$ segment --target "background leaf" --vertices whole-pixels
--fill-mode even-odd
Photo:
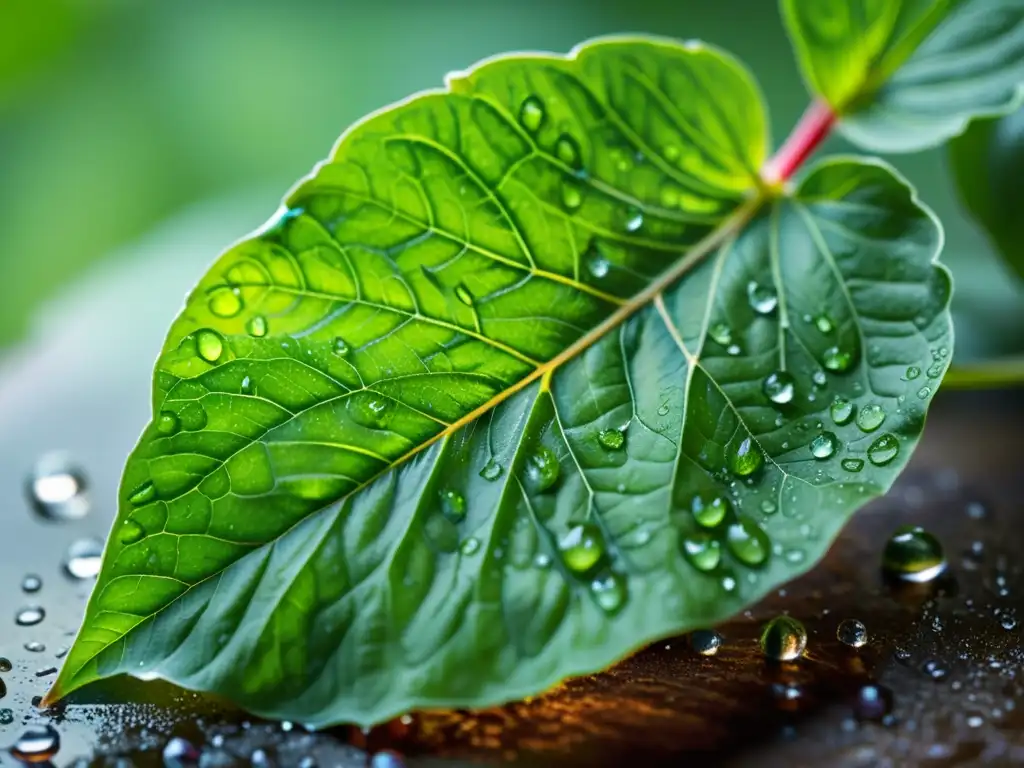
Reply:
[[[809,88],[827,102],[839,116],[839,130],[864,149],[883,152],[911,152],[933,146],[961,133],[973,117],[1006,113],[1020,103],[1024,78],[1024,0],[782,0],[782,11]]]
[[[724,618],[813,564],[853,509],[887,489],[917,443],[926,406],[950,356],[949,278],[934,262],[942,236],[934,219],[887,167],[844,160],[823,164],[803,181],[794,199],[771,202],[741,231],[767,142],[757,93],[749,76],[727,57],[699,45],[607,40],[585,46],[572,58],[510,56],[451,80],[451,93],[428,93],[366,120],[342,138],[332,158],[290,194],[287,209],[260,233],[227,251],[193,293],[156,366],[153,418],[126,466],[120,509],[85,621],[51,697],[118,672],[153,677],[227,695],[255,712],[310,723],[375,722],[416,706],[483,705],[536,692],[567,676],[600,669],[649,640]]]

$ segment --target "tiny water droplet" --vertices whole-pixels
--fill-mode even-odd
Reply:
[[[835,434],[831,432],[825,431],[820,434],[813,439],[810,444],[810,450],[815,459],[820,460],[827,460],[833,456],[838,446],[838,440]]]
[[[879,466],[884,466],[893,460],[899,454],[899,443],[897,438],[893,434],[885,433],[874,440],[868,449],[868,457],[872,464]]]
[[[460,283],[455,289],[455,294],[459,301],[468,306],[472,306],[474,303],[474,298],[472,294],[464,283]]]
[[[681,549],[684,556],[693,567],[702,572],[709,572],[717,568],[721,560],[721,545],[719,541],[706,533],[698,533],[691,536],[685,537],[681,540]]]
[[[38,641],[29,641],[24,644],[25,650],[32,653],[40,653],[45,652],[46,648],[44,644]]]
[[[819,370],[815,370],[812,375],[812,381],[815,386],[819,387],[823,387],[827,383],[827,379],[826,375],[823,371]]]
[[[854,705],[854,714],[858,719],[868,721],[881,721],[892,711],[893,697],[891,690],[883,686],[868,683],[864,685],[858,690]]]
[[[156,421],[156,429],[159,435],[170,436],[178,432],[180,428],[180,419],[173,411],[161,411]]]
[[[84,518],[89,510],[89,500],[86,491],[86,481],[83,472],[73,465],[64,453],[49,453],[43,455],[36,463],[27,483],[27,491],[35,512],[45,520],[62,522]]]
[[[603,255],[595,240],[592,241],[585,255],[585,267],[592,277],[598,279],[602,279],[608,275],[610,268],[610,262]]]
[[[727,353],[732,356],[737,356],[742,352],[741,347],[737,344],[730,344],[726,349]]]
[[[723,638],[718,632],[712,629],[698,629],[689,634],[689,643],[691,648],[700,655],[705,656],[716,656],[722,644]]]
[[[921,375],[921,369],[916,366],[911,366],[906,369],[905,378],[907,380],[913,380],[917,378]]]
[[[239,314],[243,307],[243,302],[238,290],[226,287],[220,287],[213,290],[210,294],[208,300],[208,307],[211,313],[218,317],[227,318],[233,317]]]
[[[838,398],[830,405],[830,414],[833,421],[837,426],[842,426],[847,424],[853,419],[855,411],[855,406],[852,402],[842,398]]]
[[[257,315],[247,320],[246,329],[249,335],[258,338],[265,337],[268,331],[268,324],[266,318],[261,315]]]
[[[761,501],[760,507],[762,512],[767,515],[774,514],[777,510],[777,506],[775,502],[770,499],[765,499]]]
[[[466,515],[466,501],[464,496],[458,491],[451,489],[446,489],[441,492],[441,500],[442,512],[447,519],[454,523],[458,523],[465,519]]]
[[[34,626],[42,622],[45,618],[45,610],[39,606],[31,605],[21,608],[16,615],[16,624],[20,626]]]
[[[778,304],[778,297],[775,291],[770,287],[761,285],[754,281],[750,281],[747,286],[747,291],[748,301],[752,309],[759,314],[765,315],[774,311]]]
[[[491,457],[486,463],[479,472],[479,476],[489,481],[495,481],[502,475],[503,471],[502,465]]]
[[[63,564],[65,572],[71,577],[78,580],[94,579],[100,571],[103,549],[103,542],[93,538],[78,539],[71,544],[66,552]]]
[[[119,542],[125,545],[133,544],[141,540],[145,537],[145,530],[135,521],[129,519],[124,521],[120,529],[118,536]]]
[[[744,518],[740,518],[729,526],[726,533],[726,542],[729,550],[735,558],[745,565],[752,567],[763,565],[768,558],[770,551],[770,542],[768,536],[761,527],[751,520]]]
[[[883,408],[876,404],[869,404],[860,409],[856,419],[857,426],[864,432],[868,433],[877,430],[882,424],[886,418],[886,414]]]
[[[562,202],[567,210],[573,211],[579,208],[582,203],[582,196],[581,191],[578,185],[569,181],[564,181],[562,185]]]
[[[793,377],[789,373],[782,371],[776,371],[764,379],[762,386],[764,393],[773,403],[780,404],[788,404],[793,400],[795,392],[794,381]]]
[[[21,586],[23,592],[28,593],[34,593],[39,591],[42,587],[42,581],[40,577],[30,573],[23,578]]]
[[[627,213],[627,219],[625,225],[626,232],[633,233],[638,232],[643,225],[644,221],[643,213],[639,209],[631,208]]]
[[[732,506],[726,498],[717,495],[709,496],[695,495],[691,501],[691,511],[697,523],[705,528],[716,528],[732,510]]]
[[[183,738],[175,737],[168,741],[162,752],[162,756],[165,768],[195,768],[199,763],[201,755],[198,749],[190,742]]]
[[[196,348],[199,356],[207,362],[212,364],[217,362],[222,357],[224,346],[223,341],[220,335],[214,331],[209,329],[202,329],[196,333],[195,338]]]
[[[563,163],[575,169],[581,168],[581,156],[578,142],[571,135],[562,133],[556,141],[554,151],[555,156]]]
[[[347,356],[350,352],[350,347],[344,339],[340,337],[335,337],[332,343],[332,350],[334,354],[343,357]]]
[[[845,645],[854,648],[859,648],[863,646],[867,643],[868,635],[867,630],[864,624],[858,620],[854,619],[844,619],[838,624],[836,636],[838,640]]]
[[[806,648],[807,640],[807,632],[802,623],[794,618],[786,616],[778,616],[767,623],[763,629],[760,639],[761,650],[770,661],[792,661],[800,657]]]
[[[51,725],[34,725],[25,730],[10,749],[10,754],[16,759],[24,763],[32,764],[49,762],[55,757],[60,748],[60,735]]]
[[[623,431],[618,429],[604,429],[599,432],[598,437],[598,441],[601,446],[609,450],[619,450],[623,448],[625,441],[625,435]]]
[[[554,486],[560,476],[560,468],[558,459],[554,452],[545,446],[541,446],[526,460],[526,470],[527,476],[536,492],[543,492]]]
[[[822,363],[827,370],[835,372],[844,372],[848,370],[852,367],[854,359],[852,353],[842,350],[835,346],[829,348],[825,351]]]
[[[128,498],[129,503],[135,506],[141,506],[155,499],[156,497],[156,490],[154,484],[150,481],[146,481],[131,492]]]
[[[614,615],[622,609],[627,600],[627,584],[625,578],[619,574],[611,572],[594,579],[590,585],[590,592],[598,606],[607,614]]]
[[[605,547],[603,537],[600,530],[594,524],[584,523],[573,526],[559,542],[559,548],[562,559],[568,569],[577,574],[584,574],[590,571],[601,562],[605,553]]]
[[[524,100],[521,106],[519,118],[522,125],[525,129],[531,132],[535,132],[539,130],[545,118],[545,111],[541,100],[535,96],[530,96]]]
[[[917,397],[923,400],[926,399],[931,395],[932,391],[930,387],[924,385],[917,393]]]
[[[841,465],[843,469],[849,472],[859,472],[863,469],[864,461],[858,458],[846,458],[841,461]]]
[[[725,323],[717,323],[710,326],[708,333],[711,338],[717,343],[723,346],[729,346],[732,342],[732,335],[731,330]]]
[[[814,318],[814,324],[818,331],[823,334],[829,334],[834,330],[834,326],[833,322],[829,316],[825,314],[821,314]]]
[[[480,544],[479,540],[474,537],[470,537],[463,542],[460,548],[461,554],[465,556],[471,556],[479,550]]]
[[[919,583],[931,581],[941,574],[946,568],[946,561],[942,545],[935,536],[918,526],[906,525],[898,527],[886,544],[882,557],[882,565],[885,572],[904,581]]]
[[[729,449],[729,464],[733,473],[742,477],[750,476],[763,465],[763,455],[751,437],[746,437],[741,440],[732,442]]]

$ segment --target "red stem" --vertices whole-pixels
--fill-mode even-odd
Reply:
[[[814,101],[809,106],[783,145],[766,164],[762,174],[766,183],[774,184],[788,180],[792,175],[815,150],[828,135],[836,117],[829,105],[822,101]]]

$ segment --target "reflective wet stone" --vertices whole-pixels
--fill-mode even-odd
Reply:
[[[762,385],[762,389],[765,395],[775,404],[787,404],[793,401],[795,390],[795,383],[793,378],[789,373],[782,371],[776,371],[765,378]]]
[[[697,653],[703,656],[716,656],[723,642],[722,636],[716,631],[712,629],[698,629],[690,633],[689,638],[690,647]]]
[[[838,624],[836,635],[838,640],[845,645],[854,648],[859,648],[863,646],[867,643],[868,635],[867,630],[864,624],[858,620],[854,619],[844,619]]]
[[[594,579],[590,585],[590,592],[598,606],[606,613],[610,615],[616,614],[625,606],[627,599],[627,582],[622,575],[615,573],[606,573]]]
[[[20,626],[32,626],[40,624],[45,618],[45,610],[39,606],[32,605],[21,608],[16,614],[15,621]]]
[[[697,523],[705,528],[714,528],[721,524],[732,509],[732,505],[726,498],[717,495],[711,496],[695,495],[691,501],[691,511]]]
[[[853,707],[855,716],[860,720],[871,721],[880,721],[891,713],[893,702],[893,696],[891,690],[883,686],[871,683],[860,686],[856,694]]]
[[[95,578],[100,571],[103,549],[103,542],[93,538],[84,538],[76,541],[71,544],[66,552],[63,563],[63,567],[66,574],[75,579],[80,580]]]
[[[34,593],[39,591],[43,587],[43,582],[39,576],[32,574],[28,574],[23,579],[21,585],[22,591],[26,593]]]
[[[198,765],[201,757],[199,750],[190,742],[184,738],[176,737],[169,740],[162,752],[162,756],[165,768],[193,768]]]
[[[901,580],[920,583],[931,581],[941,574],[946,568],[946,561],[942,545],[935,536],[918,526],[904,525],[896,530],[886,544],[882,557],[883,570],[891,576]]]
[[[736,522],[728,526],[726,533],[726,544],[731,554],[744,565],[752,567],[763,565],[768,558],[771,549],[769,538],[762,528],[752,521],[742,517]]]
[[[833,456],[838,446],[838,440],[835,434],[831,432],[823,432],[812,440],[809,447],[812,455],[818,460],[827,460]]]
[[[60,733],[50,725],[35,725],[25,730],[10,749],[10,754],[16,759],[24,763],[41,763],[53,760],[60,748]]]
[[[559,548],[562,559],[568,569],[576,574],[584,574],[594,569],[602,560],[605,554],[605,545],[602,533],[596,525],[589,523],[574,525],[559,541]]]
[[[891,462],[899,453],[900,448],[898,439],[894,435],[886,433],[875,439],[868,448],[868,458],[875,466],[883,466]]]
[[[767,623],[763,629],[760,640],[761,649],[768,660],[775,661],[791,661],[800,657],[806,648],[807,640],[806,630],[801,622],[791,617],[785,616],[778,616]]]
[[[886,414],[883,408],[876,404],[869,404],[860,409],[856,419],[857,426],[864,432],[872,432],[878,429],[882,424],[886,418]]]
[[[27,482],[27,492],[35,512],[41,517],[49,521],[61,522],[80,519],[86,516],[89,510],[89,501],[84,473],[74,465],[66,454],[56,452],[43,455],[36,463]]]
[[[843,398],[836,398],[830,406],[830,415],[834,423],[838,426],[842,426],[848,424],[853,418],[855,411],[855,405],[851,402]]]
[[[730,443],[729,452],[729,460],[730,468],[734,474],[744,477],[752,475],[763,465],[763,454],[750,436]]]

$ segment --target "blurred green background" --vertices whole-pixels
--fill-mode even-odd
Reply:
[[[483,57],[513,49],[565,50],[593,34],[646,32],[681,38],[699,37],[734,52],[754,70],[770,102],[775,140],[780,142],[808,100],[771,0],[635,0],[601,3],[590,0],[491,2],[463,0],[175,0],[0,0],[0,348],[22,338],[35,312],[96,261],[115,258],[118,249],[191,204],[214,197],[245,196],[254,224],[269,216],[288,187],[328,152],[339,133],[360,116],[423,88],[439,86],[446,71],[464,68]],[[922,198],[938,212],[948,231],[945,258],[956,274],[957,355],[962,360],[1024,349],[1024,287],[993,255],[982,236],[958,210],[942,149],[914,156],[890,158],[918,185]]]

